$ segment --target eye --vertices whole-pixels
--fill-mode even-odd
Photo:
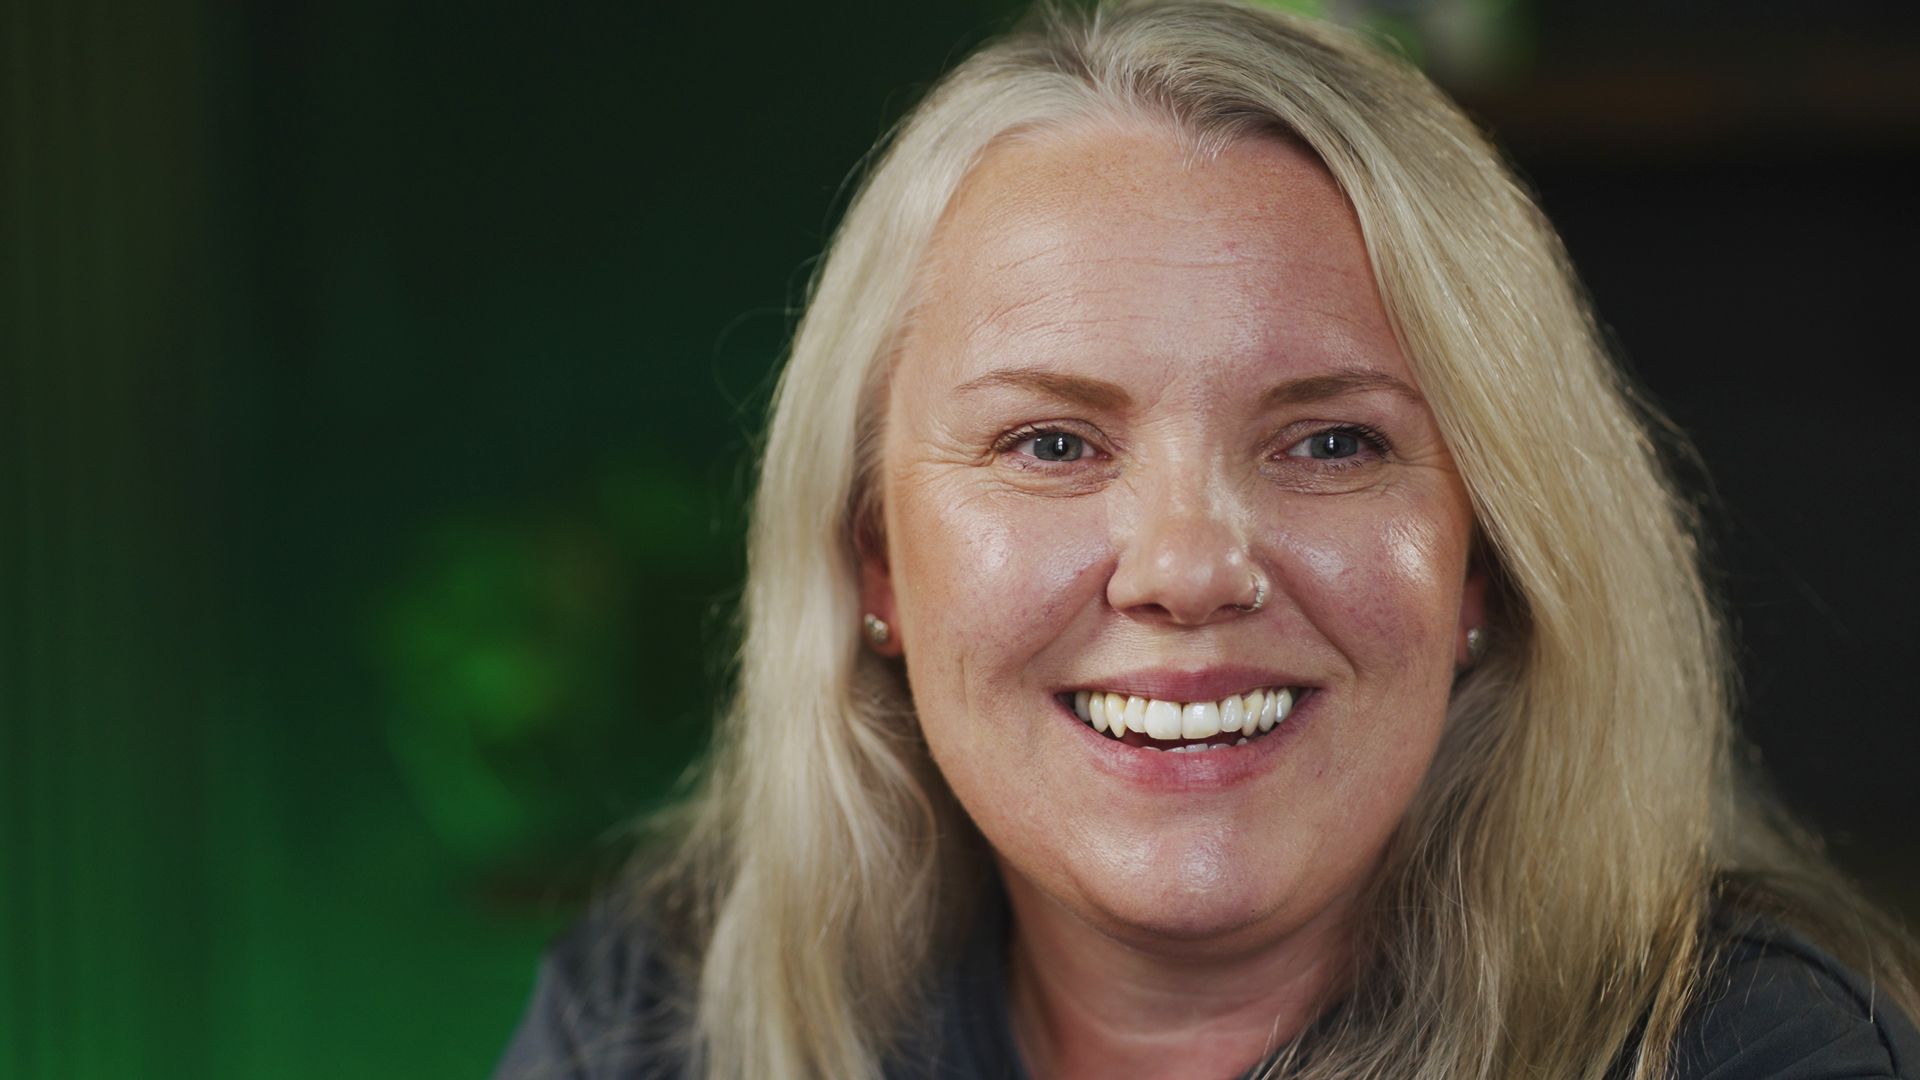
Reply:
[[[1293,456],[1301,456],[1324,460],[1350,457],[1361,451],[1360,439],[1352,433],[1343,431],[1330,431],[1317,434],[1299,444],[1289,453]]]
[[[1384,454],[1386,447],[1385,440],[1369,429],[1358,426],[1342,426],[1316,432],[1287,449],[1286,456],[1326,461],[1341,461],[1371,454],[1378,456]]]
[[[1042,461],[1065,462],[1079,460],[1086,452],[1085,441],[1079,436],[1063,432],[1045,432],[1030,438],[1030,449],[1035,458]]]
[[[1044,465],[1061,465],[1089,462],[1102,456],[1094,436],[1080,434],[1061,426],[1028,425],[1007,432],[994,441],[994,453],[1010,456],[1014,465],[1031,469],[1040,468]]]

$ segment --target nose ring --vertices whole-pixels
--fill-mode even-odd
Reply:
[[[1266,601],[1267,592],[1266,583],[1256,571],[1252,576],[1255,591],[1253,600],[1251,604],[1234,604],[1236,610],[1250,614],[1260,610]]]

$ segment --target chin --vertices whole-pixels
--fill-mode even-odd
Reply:
[[[1252,865],[1245,855],[1222,843],[1197,843],[1185,839],[1174,849],[1131,862],[1130,873],[1095,884],[1082,893],[1092,920],[1112,936],[1144,948],[1157,944],[1237,943],[1265,932],[1286,932],[1289,910],[1298,906],[1301,882],[1270,867]],[[1298,920],[1306,922],[1314,913],[1306,912]]]
[[[1261,921],[1256,913],[1239,907],[1229,908],[1216,903],[1177,913],[1160,911],[1134,913],[1131,919],[1117,922],[1108,932],[1113,937],[1148,952],[1171,945],[1189,947],[1213,944],[1233,945],[1250,936],[1258,936]]]

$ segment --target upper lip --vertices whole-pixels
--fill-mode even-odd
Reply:
[[[1301,688],[1311,685],[1295,675],[1268,668],[1249,666],[1219,666],[1195,669],[1165,668],[1118,673],[1073,684],[1062,689],[1069,693],[1081,690],[1124,693],[1133,696],[1183,702],[1216,700],[1258,689],[1281,687]]]

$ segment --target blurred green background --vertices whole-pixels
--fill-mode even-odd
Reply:
[[[942,67],[1006,20],[1017,4],[498,4],[291,0],[269,4],[7,0],[0,13],[0,855],[0,1078],[462,1076],[484,1074],[520,1012],[540,947],[617,857],[621,825],[672,794],[723,689],[753,435],[803,286],[861,154]],[[1920,756],[1915,711],[1898,680],[1915,658],[1913,422],[1911,177],[1920,140],[1920,35],[1908,4],[1803,5],[1410,1],[1303,5],[1373,25],[1419,57],[1499,133],[1562,226],[1633,369],[1697,436],[1717,485],[1721,586],[1744,633],[1754,742],[1779,783],[1880,896],[1920,912],[1909,766]]]

